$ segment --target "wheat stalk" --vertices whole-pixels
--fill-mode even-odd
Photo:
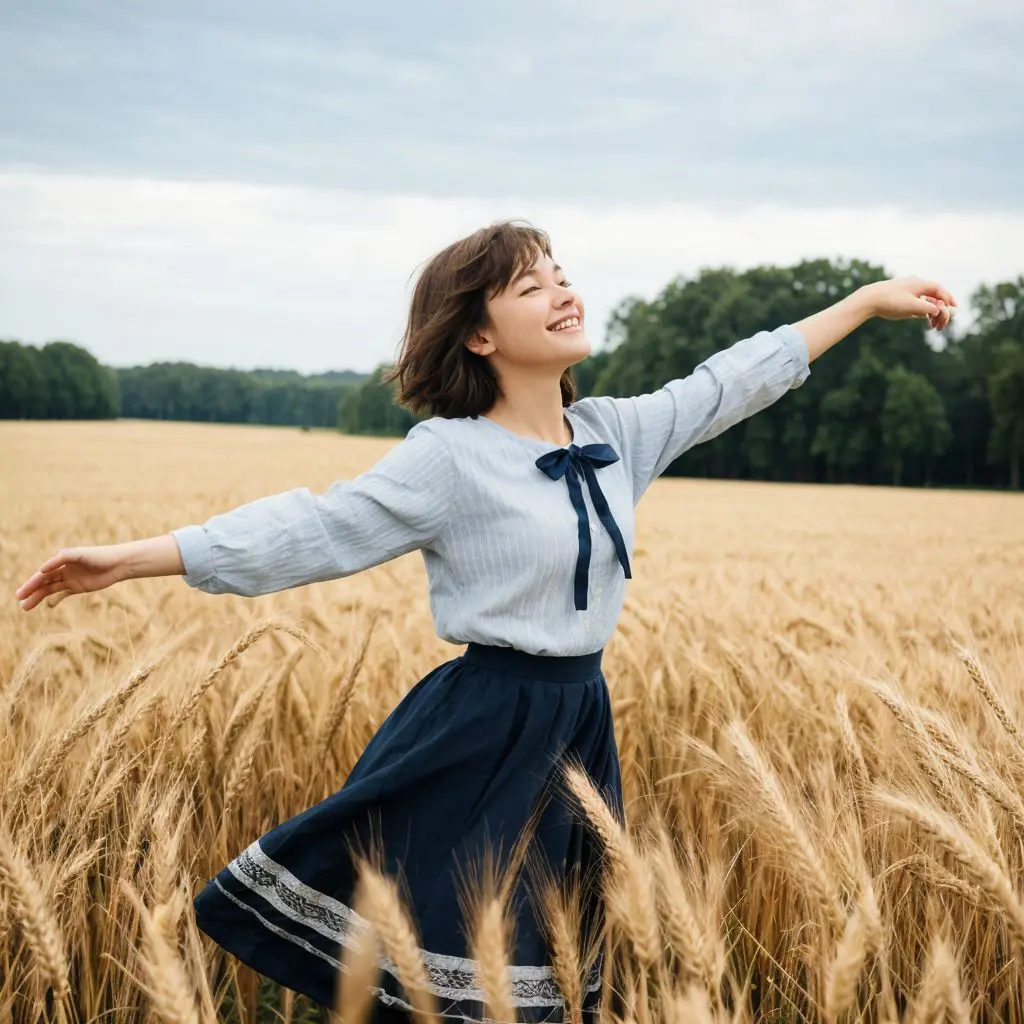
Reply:
[[[668,833],[663,826],[658,828],[658,844],[650,855],[658,885],[659,908],[663,931],[682,964],[683,980],[697,980],[710,987],[714,982],[714,967],[704,932],[691,906],[688,892],[672,851]]]
[[[241,800],[254,768],[256,752],[265,739],[266,729],[273,717],[276,708],[272,701],[266,700],[261,706],[255,721],[241,746],[235,759],[230,767],[225,785],[222,814],[222,820],[226,821]]]
[[[117,690],[98,701],[82,713],[76,722],[60,736],[46,746],[42,752],[27,765],[14,784],[21,789],[33,789],[42,782],[51,778],[66,758],[77,741],[88,732],[90,728],[110,711],[119,712],[130,698],[155,670],[159,664],[158,660],[136,670]]]
[[[580,910],[576,890],[570,886],[568,891],[550,882],[540,887],[539,912],[547,931],[553,973],[562,995],[564,1006],[563,1018],[564,1024],[582,1024],[583,982],[584,965],[580,955]]]
[[[375,997],[374,991],[381,972],[378,935],[370,919],[371,912],[364,883],[361,878],[353,893],[352,908],[362,927],[353,930],[342,945],[340,970],[337,979],[333,1011],[336,1019],[344,1024],[363,1024],[370,1018]]]
[[[225,761],[230,761],[237,742],[255,716],[267,690],[270,678],[269,674],[241,697],[233,710],[225,730],[221,750],[221,758]]]
[[[1011,884],[999,867],[957,821],[938,810],[878,788],[872,794],[876,804],[913,822],[934,841],[949,852],[1002,912],[1010,932],[1018,943],[1024,944],[1024,909]]]
[[[977,690],[993,712],[1006,733],[1015,743],[1018,751],[1024,750],[1024,736],[976,655],[966,647],[953,640],[953,645]]]
[[[933,936],[918,992],[908,1017],[910,1024],[940,1024],[948,1019],[953,1024],[970,1024],[969,1007],[962,993],[956,961],[946,942],[937,936]]]
[[[343,718],[354,693],[357,680],[369,649],[371,639],[380,615],[374,615],[370,620],[352,666],[345,675],[344,682],[339,686],[340,676],[333,680],[329,688],[331,699],[320,731],[316,743],[316,755],[317,763],[322,763],[326,757],[335,733]]]
[[[760,796],[760,807],[790,860],[793,876],[810,891],[824,915],[837,930],[845,927],[845,914],[830,879],[822,857],[785,796],[775,771],[761,754],[740,722],[733,721],[723,730],[737,754],[744,778],[752,792]]]
[[[388,956],[395,966],[400,981],[410,1000],[416,1020],[423,1023],[438,1024],[435,995],[430,985],[425,965],[421,958],[415,930],[403,904],[394,881],[377,870],[365,858],[357,861],[359,884],[363,885],[367,918],[374,927]]]
[[[610,870],[606,883],[607,908],[630,938],[635,955],[646,969],[659,962],[661,947],[654,883],[650,865],[636,849],[585,771],[568,762],[562,771],[565,781],[582,806],[587,817],[603,841],[609,858]]]
[[[470,948],[477,965],[477,980],[484,994],[484,1001],[494,1021],[515,1022],[517,1018],[514,1006],[511,980],[508,969],[509,959],[509,944],[508,927],[500,900],[493,895],[480,901],[471,930]]]
[[[170,724],[170,731],[173,732],[192,716],[203,696],[225,669],[261,638],[274,631],[280,631],[292,636],[308,647],[322,654],[321,648],[302,631],[286,623],[274,620],[261,623],[251,629],[233,645],[191,690],[177,709]]]
[[[860,907],[856,907],[848,920],[833,957],[827,967],[824,1005],[826,1017],[831,1021],[835,1021],[853,1005],[858,985],[868,956],[869,946],[864,914]]]
[[[840,733],[851,764],[862,786],[869,785],[871,780],[866,760],[850,719],[848,703],[844,694],[840,692],[836,696],[835,700],[837,715],[840,725]]]
[[[48,907],[42,890],[28,862],[4,826],[0,825],[0,890],[6,890],[11,913],[17,921],[26,944],[41,975],[52,988],[56,998],[61,1002],[70,995],[69,969],[59,928],[55,918]]]
[[[143,932],[142,956],[140,957],[148,983],[147,988],[153,1010],[158,1018],[166,1024],[200,1024],[192,988],[187,979],[184,967],[177,950],[166,938],[180,915],[180,905],[159,904],[149,911],[144,905],[140,896],[126,879],[118,879],[119,890],[130,902],[138,913]]]

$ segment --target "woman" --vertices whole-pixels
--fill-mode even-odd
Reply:
[[[46,561],[17,592],[25,610],[132,578],[177,574],[204,592],[257,595],[356,573],[415,549],[422,550],[429,578],[431,607],[439,637],[468,647],[463,655],[438,666],[412,687],[371,740],[340,791],[279,825],[237,854],[194,900],[198,924],[217,942],[257,970],[329,1007],[342,948],[353,928],[351,851],[378,839],[386,871],[403,874],[430,982],[444,1015],[474,1020],[484,1016],[457,897],[459,869],[488,849],[508,851],[531,822],[530,846],[563,881],[574,871],[583,879],[601,862],[595,839],[572,809],[548,797],[564,756],[583,766],[622,820],[619,764],[601,658],[623,604],[634,538],[633,508],[652,481],[681,453],[769,405],[808,378],[810,362],[873,315],[891,319],[926,317],[936,329],[948,324],[954,299],[941,285],[912,277],[873,283],[805,320],[739,341],[650,395],[577,399],[570,368],[589,354],[583,302],[553,258],[547,234],[526,225],[502,221],[455,243],[429,261],[416,285],[395,378],[403,406],[428,414],[371,469],[314,497],[305,487],[261,499],[166,535],[117,545],[64,549]],[[526,897],[516,900],[511,982],[520,1020],[561,1020],[562,1000],[549,964],[541,919]],[[374,1011],[381,1018],[406,1015],[408,999],[389,960],[384,963]],[[584,1008],[591,1013],[599,1002],[599,959],[587,979]],[[589,886],[584,919],[600,923],[596,886]]]

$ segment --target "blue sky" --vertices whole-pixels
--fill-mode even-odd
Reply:
[[[413,269],[433,251],[492,218],[521,215],[545,227],[588,304],[591,341],[599,345],[607,312],[626,294],[654,295],[674,274],[710,265],[795,261],[806,256],[864,256],[892,271],[940,277],[965,303],[975,285],[1024,273],[1024,65],[1015,51],[1024,35],[1024,5],[1006,0],[813,3],[802,0],[716,4],[662,0],[554,0],[513,4],[281,2],[0,2],[0,335],[36,343],[70,337],[114,365],[180,358],[218,365],[369,369],[395,353]]]

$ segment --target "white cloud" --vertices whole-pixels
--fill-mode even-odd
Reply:
[[[441,199],[324,189],[23,173],[0,174],[0,287],[0,335],[38,344],[55,336],[75,340],[112,365],[182,359],[213,365],[278,365],[308,371],[349,368],[364,371],[395,356],[408,300],[410,275],[423,260],[456,238],[498,217],[523,216],[550,231],[558,258],[586,299],[592,344],[600,343],[608,313],[626,294],[654,295],[678,272],[693,274],[702,266],[795,262],[807,257],[861,257],[882,264],[892,273],[938,277],[965,306],[976,284],[1015,277],[1024,270],[1024,214],[906,213],[897,208],[707,207],[677,203],[566,203],[521,199]]]
[[[319,0],[293,7],[266,0],[231,6],[181,0],[135,5],[36,0],[12,7],[0,37],[0,93],[13,99],[0,107],[0,168],[39,168],[61,173],[254,182],[447,197],[522,194],[570,203],[586,200],[733,201],[752,197],[791,204],[866,206],[876,201],[928,208],[1022,209],[1023,121],[1024,67],[1015,50],[1024,26],[1021,0],[918,0],[815,3],[810,0],[720,0],[524,0],[504,7],[456,0],[439,5],[407,4],[398,19],[389,5],[345,5]]]

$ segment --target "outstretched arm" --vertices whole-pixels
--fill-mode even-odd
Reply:
[[[936,282],[914,277],[907,277],[872,283],[861,287],[838,302],[794,324],[804,338],[808,348],[810,362],[871,318],[877,316],[892,320],[927,317],[932,328],[941,329],[949,325],[953,309],[957,304],[951,293]]]
[[[711,355],[687,376],[671,380],[654,392],[630,397],[602,396],[582,399],[580,404],[590,405],[605,423],[611,436],[620,439],[622,457],[632,480],[634,504],[674,459],[695,445],[715,437],[734,424],[767,407],[792,388],[798,387],[809,377],[809,349],[801,333],[792,325],[783,325],[772,331],[761,331]]]
[[[229,512],[213,516],[203,524],[184,526],[171,532],[182,553],[186,584],[210,593],[231,593],[254,596],[351,575],[434,542],[446,524],[455,493],[453,458],[445,441],[424,423],[419,423],[373,467],[354,479],[335,481],[323,495],[314,495],[306,487],[255,500]]]
[[[622,455],[631,473],[635,504],[653,480],[687,449],[716,437],[730,427],[773,404],[789,390],[801,386],[810,374],[809,363],[874,315],[893,320],[925,316],[934,328],[947,326],[955,299],[941,285],[918,278],[902,278],[868,284],[831,306],[798,322],[759,332],[709,356],[687,376],[672,380],[654,392],[626,398],[603,396],[582,399],[579,404],[592,407],[613,435],[621,439]]]
[[[422,422],[370,469],[353,480],[338,480],[321,496],[301,488],[258,499],[210,518],[205,523],[183,526],[166,535],[122,544],[63,549],[48,560],[16,591],[25,611],[49,597],[51,607],[70,595],[98,590],[127,579],[180,573],[188,585],[207,592],[255,596],[320,581],[347,576],[436,541],[446,525],[456,490],[453,459],[445,441]]]
[[[15,595],[24,611],[30,611],[44,600],[53,608],[68,596],[96,591],[128,579],[184,574],[185,568],[177,545],[171,533],[159,536],[115,544],[61,549],[40,566],[38,570],[18,588]]]

